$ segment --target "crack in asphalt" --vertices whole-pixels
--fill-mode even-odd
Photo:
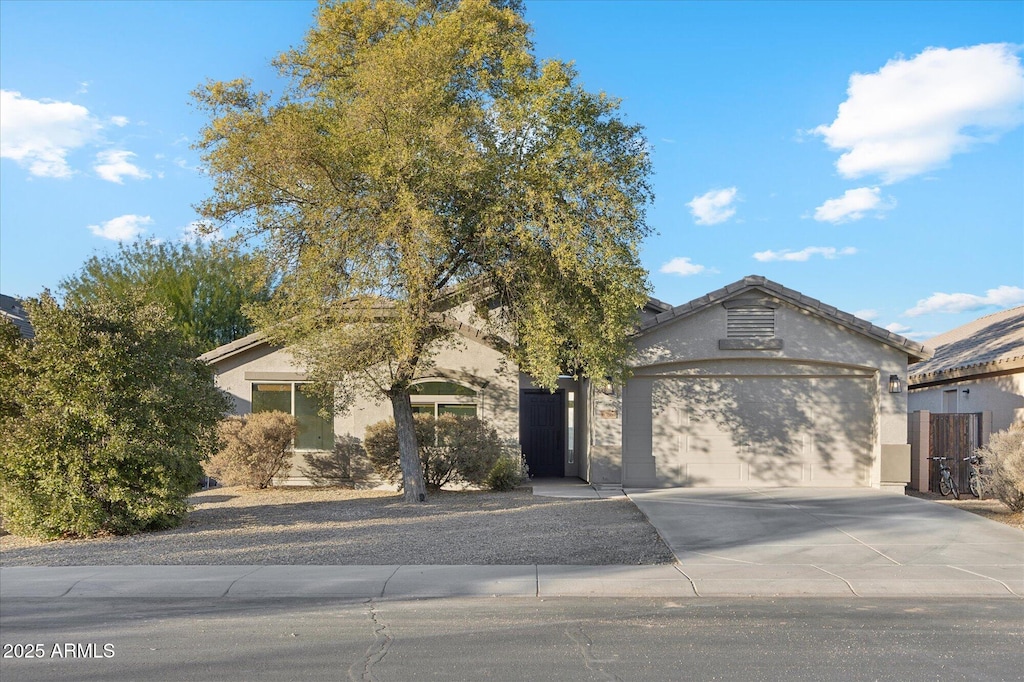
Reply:
[[[368,603],[368,614],[373,624],[374,641],[367,649],[362,659],[353,663],[348,670],[348,677],[353,682],[373,682],[377,679],[373,674],[373,667],[385,659],[394,638],[390,635],[388,624],[384,621],[376,607],[372,599]]]
[[[599,676],[599,679],[623,682],[621,677],[604,669],[604,664],[618,662],[618,655],[613,655],[609,658],[596,658],[593,654],[593,641],[584,631],[582,625],[578,625],[575,631],[566,628],[565,633],[568,638],[575,643],[583,659],[586,668]]]

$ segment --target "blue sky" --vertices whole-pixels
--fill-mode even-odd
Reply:
[[[1024,303],[1024,2],[526,2],[539,58],[574,60],[585,87],[621,97],[624,117],[643,126],[653,150],[655,199],[648,220],[656,231],[641,251],[656,297],[677,305],[753,273],[759,274],[920,341],[997,309]],[[118,239],[183,239],[197,216],[191,207],[210,191],[190,144],[205,121],[190,105],[189,92],[204,80],[250,76],[263,88],[281,92],[269,59],[301,41],[315,11],[315,2],[47,2],[0,1],[0,292],[31,296],[73,274],[91,254],[114,251]]]

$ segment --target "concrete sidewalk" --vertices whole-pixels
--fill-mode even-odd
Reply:
[[[600,596],[633,597],[645,596],[696,597],[691,581],[674,566],[594,566],[524,565],[520,566],[114,566],[92,567],[0,567],[0,599],[19,598],[203,598],[320,597],[367,599],[394,599],[480,596],[523,597]]]

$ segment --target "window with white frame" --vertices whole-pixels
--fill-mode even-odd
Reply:
[[[465,386],[449,381],[432,380],[417,383],[412,385],[409,390],[413,414],[429,414],[437,417],[442,414],[454,414],[460,416],[478,416],[478,395],[476,391]]]
[[[300,382],[262,382],[252,384],[251,412],[281,411],[294,416],[298,423],[298,430],[293,445],[295,450],[308,450],[331,451],[334,447],[333,420],[320,415],[322,405],[318,397],[302,388],[308,384]]]

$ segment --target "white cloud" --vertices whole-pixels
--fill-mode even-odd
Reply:
[[[130,241],[145,232],[142,226],[152,224],[153,220],[150,216],[142,216],[131,214],[126,214],[107,221],[99,225],[88,225],[89,230],[98,236],[115,241]]]
[[[1024,289],[1019,287],[1002,285],[994,289],[987,290],[984,296],[964,293],[956,293],[950,294],[938,292],[925,299],[919,300],[914,307],[906,311],[904,315],[914,317],[930,313],[958,313],[976,310],[991,306],[1003,308],[1024,304]]]
[[[980,141],[991,141],[1021,123],[1024,98],[1024,70],[1012,44],[982,44],[957,49],[929,48],[911,59],[898,58],[891,60],[876,73],[850,76],[846,101],[839,106],[837,116],[831,124],[819,126],[811,131],[822,136],[831,149],[844,151],[835,165],[842,176],[850,178],[876,174],[890,183],[926,172],[944,164],[956,153],[966,151]]]
[[[187,243],[210,243],[224,239],[224,235],[220,228],[212,228],[212,225],[206,221],[194,221],[183,228],[183,234],[181,241]]]
[[[699,274],[708,270],[705,266],[692,263],[689,257],[676,257],[661,266],[659,272],[669,274],[677,274],[681,276],[689,276]]]
[[[872,321],[879,316],[879,312],[874,309],[863,309],[854,312],[853,315],[863,320]]]
[[[816,255],[829,259],[834,259],[841,256],[855,255],[858,251],[853,247],[846,247],[839,249],[832,247],[817,247],[811,246],[798,251],[783,250],[779,251],[768,250],[754,253],[752,257],[761,262],[789,261],[794,262],[804,262]]]
[[[884,211],[892,209],[895,205],[895,200],[891,199],[883,202],[880,187],[864,187],[845,191],[842,197],[827,200],[820,206],[815,209],[814,220],[828,222],[835,224],[862,219],[866,212],[873,211],[879,214]]]
[[[151,177],[149,173],[140,168],[129,160],[136,156],[133,152],[122,150],[106,150],[97,154],[94,169],[102,179],[119,184],[123,184],[123,178],[128,177],[136,179],[146,179]]]
[[[732,187],[721,189],[714,189],[702,195],[694,197],[688,204],[697,224],[712,225],[724,222],[733,216],[737,212],[733,204],[737,196],[737,187]]]
[[[887,325],[884,328],[894,333],[899,334],[904,334],[908,332],[912,331],[912,327],[898,323],[894,322]]]
[[[67,160],[68,153],[85,145],[94,139],[101,126],[85,107],[67,102],[26,99],[17,91],[0,90],[0,157],[12,159],[23,166],[27,166],[32,175],[42,177],[67,178],[73,174]]]
[[[130,121],[127,117],[123,116],[113,116],[109,119],[111,123],[118,127],[124,127],[128,125]]]

